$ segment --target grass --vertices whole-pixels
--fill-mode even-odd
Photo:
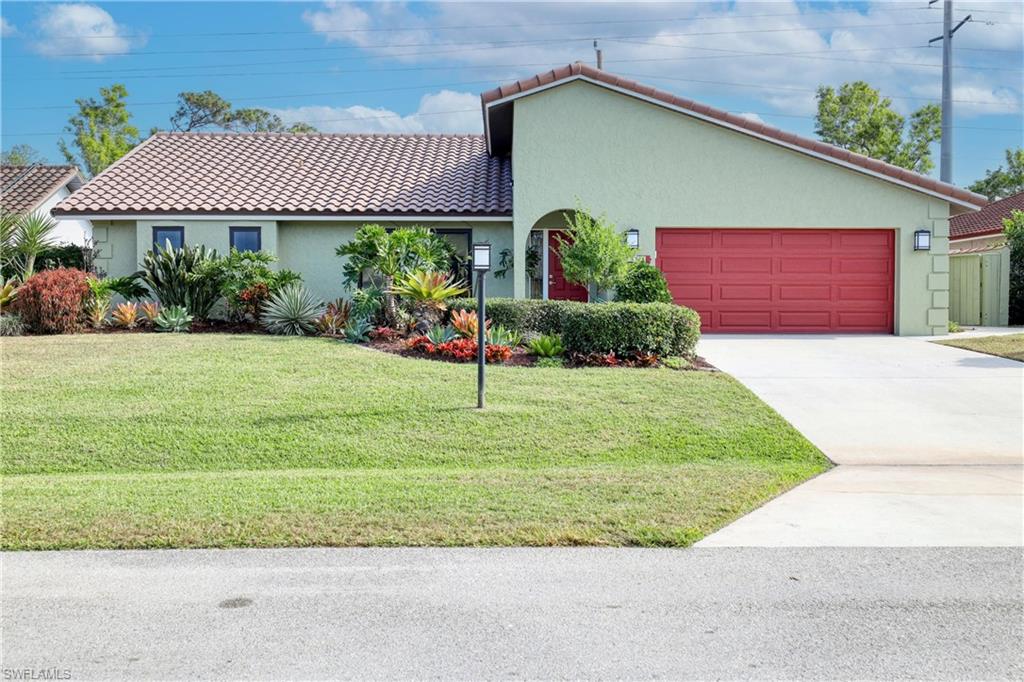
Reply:
[[[4,549],[354,545],[687,545],[828,466],[822,453],[741,385],[724,374],[665,370],[488,368],[488,410],[475,411],[475,367],[403,358],[322,339],[254,336],[141,334],[5,338],[0,343],[5,428],[0,433],[3,526],[0,543]]]
[[[936,343],[1024,362],[1024,333],[979,337],[972,337],[938,341]]]

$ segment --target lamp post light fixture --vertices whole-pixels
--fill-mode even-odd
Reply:
[[[931,247],[931,232],[927,230],[918,230],[914,232],[914,251],[929,251]]]
[[[472,268],[477,274],[477,280],[478,352],[478,368],[477,377],[478,401],[477,408],[482,410],[485,406],[486,318],[485,293],[485,277],[491,266],[491,243],[473,243],[472,248]]]
[[[639,230],[635,228],[628,229],[625,234],[627,246],[634,250],[639,250],[640,240]]]

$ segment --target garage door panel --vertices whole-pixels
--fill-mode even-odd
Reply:
[[[658,257],[656,263],[664,272],[675,302],[695,309],[701,317],[703,332],[889,332],[893,331],[894,269],[894,232],[890,230],[713,229],[659,228],[657,232]]]
[[[772,261],[770,257],[747,256],[725,256],[719,258],[719,272],[729,274],[749,273],[756,274],[766,274],[771,272],[772,268]]]
[[[767,284],[760,285],[722,284],[719,288],[719,294],[718,299],[722,301],[771,301],[772,297],[772,286]]]

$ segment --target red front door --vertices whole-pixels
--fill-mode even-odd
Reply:
[[[560,244],[558,237],[567,241],[568,237],[567,233],[553,230],[548,232],[548,298],[554,300],[569,300],[586,302],[588,298],[588,293],[586,288],[580,285],[571,283],[565,280],[558,252]]]
[[[704,332],[807,332],[892,333],[894,320],[894,231],[874,229],[748,229],[658,228],[656,233],[657,265],[664,273],[675,302],[698,311]]]

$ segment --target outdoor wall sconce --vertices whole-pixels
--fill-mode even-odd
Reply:
[[[927,230],[917,230],[914,234],[914,251],[929,251],[931,247],[931,232]]]
[[[635,250],[639,249],[640,237],[638,229],[633,228],[626,231],[625,236],[627,245],[631,248]]]

